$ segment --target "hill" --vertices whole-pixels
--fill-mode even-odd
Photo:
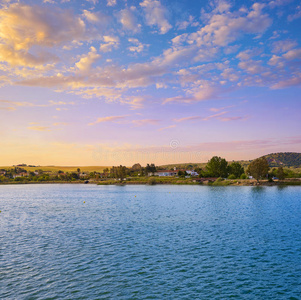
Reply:
[[[294,167],[298,168],[301,167],[301,153],[290,152],[286,152],[282,153],[280,152],[278,153],[274,153],[268,154],[264,156],[268,161],[270,167]],[[197,167],[204,168],[206,168],[205,167],[207,163],[180,163],[178,164],[173,164],[163,165],[159,166],[159,169],[168,170],[172,169],[175,167],[177,169],[193,169]],[[245,169],[249,165],[252,160],[239,160],[236,162],[239,162]],[[234,161],[228,161],[229,164],[233,162]]]
[[[297,167],[301,167],[301,153],[289,152],[281,152],[279,153],[274,153],[263,156],[264,157],[266,158],[268,162],[271,167],[278,167],[283,166],[290,167],[292,166]]]

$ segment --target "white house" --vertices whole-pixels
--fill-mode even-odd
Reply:
[[[192,171],[190,170],[186,170],[186,173],[191,176],[199,176],[199,174],[193,170]]]
[[[176,176],[178,172],[176,171],[170,170],[166,170],[164,171],[158,171],[153,173],[149,173],[149,176],[153,176],[152,175],[161,177],[164,176],[164,177],[169,176]]]

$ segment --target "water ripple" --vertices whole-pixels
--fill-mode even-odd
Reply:
[[[128,186],[124,187],[104,186],[52,185],[19,185],[15,186],[0,186],[0,293],[0,299],[229,299],[300,299],[301,291],[301,214],[300,187],[277,188],[229,187],[222,188],[182,186]]]

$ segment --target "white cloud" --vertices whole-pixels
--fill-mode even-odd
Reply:
[[[239,80],[240,79],[239,72],[232,68],[226,68],[221,74],[223,78],[231,82],[235,82]]]
[[[184,30],[188,27],[190,26],[195,27],[200,25],[199,22],[195,21],[195,17],[191,15],[190,15],[187,21],[182,21],[177,23],[177,26],[178,30]]]
[[[292,40],[286,39],[287,40],[283,40],[275,41],[272,45],[272,52],[277,53],[281,53],[286,52],[297,46],[297,42]]]
[[[86,72],[90,71],[92,64],[94,63],[102,57],[98,54],[97,55],[97,51],[93,46],[92,48],[91,46],[90,51],[87,55],[83,55],[79,61],[75,64],[78,69],[82,72]]]
[[[85,0],[88,2],[93,3],[91,4],[96,5],[98,2],[98,0]]]
[[[290,22],[295,20],[301,18],[301,6],[299,6],[301,5],[297,6],[296,11],[295,13],[288,16],[288,21],[290,21]]]
[[[103,36],[103,38],[104,44],[101,44],[100,47],[100,51],[105,52],[109,52],[113,50],[113,49],[117,49],[119,47],[120,41],[118,37],[116,36]]]
[[[268,5],[272,8],[276,8],[274,7],[286,5],[292,2],[294,0],[273,0],[268,3]]]
[[[251,74],[258,74],[262,73],[267,70],[262,66],[262,61],[248,60],[246,61],[241,61],[238,65],[240,68]]]
[[[283,55],[284,58],[288,60],[301,59],[301,48],[297,49],[295,49],[291,50],[284,54]]]
[[[135,45],[128,47],[128,49],[130,52],[134,52],[139,53],[143,51],[145,47],[145,46],[149,46],[147,45],[143,45],[138,39],[134,38],[129,38],[128,41],[133,44]]]
[[[139,4],[144,9],[146,21],[147,25],[152,26],[157,26],[159,29],[161,34],[164,34],[168,32],[172,27],[169,23],[167,19],[167,12],[166,8],[162,5],[160,1],[154,0],[145,0]]]
[[[104,26],[108,25],[109,21],[110,21],[110,17],[105,15],[99,11],[98,12],[94,12],[86,10],[83,10],[83,16],[87,21],[91,23],[100,24]]]
[[[219,13],[211,14],[209,17],[208,24],[195,33],[190,34],[189,39],[189,43],[195,43],[199,46],[204,45],[209,45],[226,46],[234,41],[244,33],[253,34],[261,34],[270,26],[272,22],[268,15],[261,12],[264,7],[264,4],[254,3],[251,10],[246,12],[242,11],[232,13],[230,12],[224,12],[223,8]]]
[[[117,4],[117,0],[107,0],[107,6],[115,6]]]
[[[123,28],[124,29],[132,32],[135,33],[139,32],[141,28],[141,27],[140,23],[139,25],[136,16],[134,15],[134,11],[137,10],[133,7],[129,8],[127,8],[120,11],[119,16],[119,22],[122,24]]]
[[[195,83],[194,82],[194,87],[187,90],[185,96],[177,96],[165,99],[166,100],[162,103],[164,104],[172,102],[188,103],[192,103],[202,101],[213,99],[217,98],[219,93],[220,93],[220,89],[218,87],[210,85],[208,81],[200,80]]]
[[[1,42],[0,47],[0,61],[5,61],[12,65],[16,65],[35,66],[40,64],[44,64],[49,61],[57,61],[57,57],[53,54],[48,53],[40,50],[36,55],[34,51],[29,52],[34,47],[52,47],[75,40],[81,39],[85,39],[85,32],[86,30],[84,22],[77,16],[73,15],[70,10],[64,10],[57,8],[53,8],[38,6],[31,6],[23,4],[15,3],[4,9],[0,9],[0,38]]]
[[[299,73],[290,78],[280,81],[272,86],[271,88],[274,89],[280,89],[295,86],[300,86],[301,84],[301,73]]]

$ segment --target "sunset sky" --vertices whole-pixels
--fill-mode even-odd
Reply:
[[[0,8],[0,165],[5,166],[22,163],[46,165],[131,165],[137,162],[158,164],[184,162],[205,162],[214,155],[222,156],[229,160],[251,159],[273,152],[301,152],[301,2],[296,0],[236,1],[92,0],[82,1],[68,0],[20,1],[1,0]]]

